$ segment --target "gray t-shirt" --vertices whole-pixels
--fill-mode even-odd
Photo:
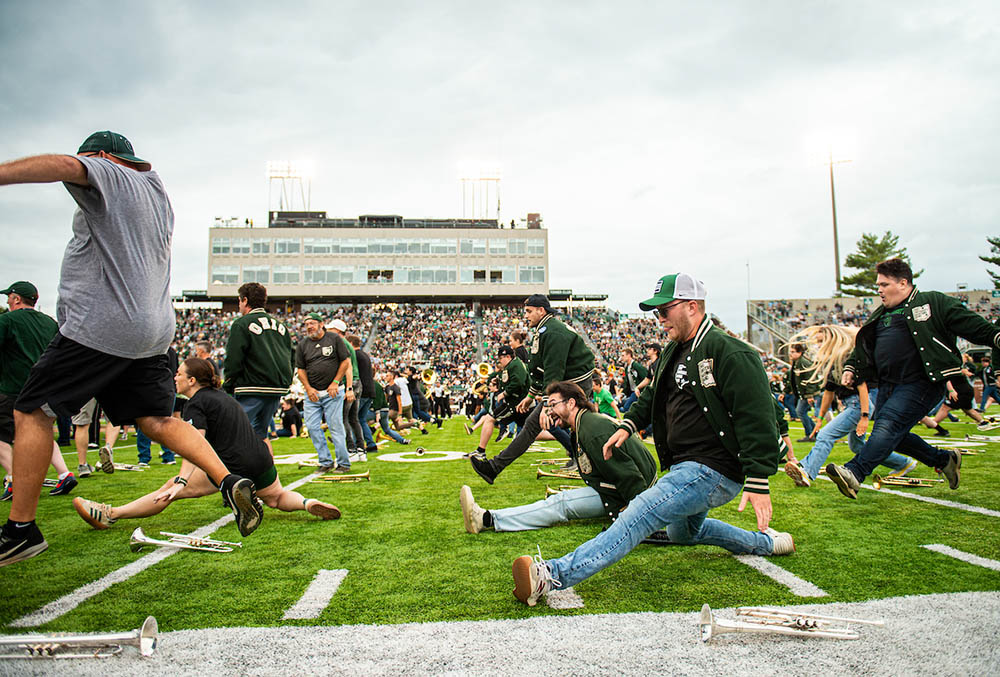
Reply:
[[[58,291],[57,318],[61,334],[87,347],[115,356],[135,359],[164,354],[174,335],[175,319],[169,296],[171,245],[174,220],[173,211],[161,180],[154,171],[139,172],[102,158],[75,156],[86,168],[90,185],[64,184],[78,205],[73,222],[73,236],[65,250]]]

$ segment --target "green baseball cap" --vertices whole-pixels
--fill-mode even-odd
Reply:
[[[8,295],[15,293],[22,297],[34,299],[38,299],[38,290],[32,283],[25,281],[18,281],[11,284],[7,289],[0,291],[0,294],[4,294]]]
[[[321,325],[325,321],[322,315],[316,312],[311,312],[307,315],[307,319],[315,320],[321,323]]]
[[[103,151],[115,157],[136,164],[143,172],[151,169],[150,163],[137,157],[130,141],[122,135],[111,131],[100,131],[92,134],[85,140],[78,150],[77,154]]]
[[[640,310],[649,311],[661,305],[677,300],[703,300],[706,296],[706,290],[703,283],[687,273],[678,273],[663,276],[656,281],[653,296],[639,304]]]

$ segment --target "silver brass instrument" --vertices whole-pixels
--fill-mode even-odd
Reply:
[[[528,464],[532,467],[548,465],[564,465],[571,460],[568,458],[562,458],[560,459],[543,459],[535,463]]]
[[[417,448],[415,452],[417,456],[422,456],[426,453],[426,449],[423,447],[417,447]]]
[[[370,470],[360,474],[325,475],[321,475],[308,480],[311,482],[334,483],[350,483],[355,482],[370,481]]]
[[[139,552],[145,546],[166,547],[223,553],[232,551],[234,547],[242,547],[241,543],[229,542],[161,531],[160,534],[168,537],[168,540],[153,539],[145,535],[140,527],[134,530],[130,539],[130,549],[134,552]]]
[[[27,659],[40,658],[63,659],[86,658],[108,658],[122,653],[122,645],[136,646],[142,656],[151,657],[157,645],[158,625],[154,616],[148,616],[140,628],[129,633],[78,635],[68,635],[62,634],[6,636],[0,637],[0,647],[17,647],[27,652],[26,654],[0,654],[0,659]],[[89,651],[89,653],[79,653],[67,654],[59,652],[68,649]]]
[[[965,440],[969,441],[1000,442],[1000,436],[993,436],[974,434],[965,434]]]
[[[141,467],[137,465],[121,463],[115,462],[113,466],[115,470],[127,471],[142,472],[146,469]],[[101,470],[102,466],[100,460],[95,466],[95,470]]]
[[[558,470],[554,472],[548,472],[538,468],[537,470],[536,479],[540,479],[544,477],[566,479],[573,479],[578,480],[582,479],[578,471],[572,470]]]
[[[717,635],[727,633],[764,633],[849,640],[856,640],[861,636],[849,627],[830,627],[834,624],[859,624],[883,627],[885,622],[816,615],[766,608],[741,607],[736,610],[737,616],[735,622],[715,618],[709,605],[705,604],[701,609],[699,623],[702,641],[707,642]]]
[[[904,477],[883,477],[876,474],[873,475],[872,484],[873,488],[877,490],[884,486],[924,487],[930,487],[937,483],[943,483],[944,479],[931,479]]]
[[[304,467],[319,467],[319,462],[314,460],[310,460],[308,461],[302,461],[297,464],[297,467],[300,469]]]

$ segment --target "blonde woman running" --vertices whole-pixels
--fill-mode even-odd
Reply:
[[[814,358],[812,368],[804,375],[807,383],[823,383],[824,387],[817,426],[816,442],[809,454],[799,463],[790,461],[784,465],[785,473],[799,486],[808,487],[826,462],[834,443],[846,435],[852,452],[857,453],[864,443],[869,421],[874,416],[873,407],[877,394],[877,384],[861,382],[854,387],[845,387],[839,384],[845,361],[853,349],[857,328],[834,325],[819,325],[804,329],[790,338],[789,343],[807,343]],[[882,463],[894,471],[891,476],[904,476],[916,466],[916,460],[894,452]],[[841,401],[842,410],[838,416],[824,425],[825,416],[835,397]]]

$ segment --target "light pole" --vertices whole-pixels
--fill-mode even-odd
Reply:
[[[829,164],[830,184],[832,214],[833,234],[835,265],[835,296],[842,296],[841,285],[841,278],[839,248],[839,241],[836,209],[833,166],[837,164],[850,162],[850,160],[833,161],[832,148],[829,154]]]

